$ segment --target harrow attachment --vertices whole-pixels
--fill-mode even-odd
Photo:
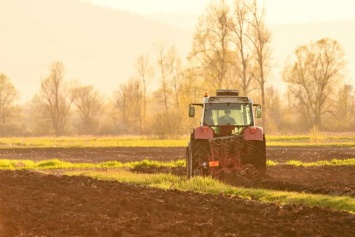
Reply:
[[[252,149],[251,144],[244,140],[244,137],[240,135],[234,135],[232,136],[221,137],[213,138],[209,139],[210,155],[208,165],[209,165],[210,173],[213,178],[220,178],[231,173],[248,177],[252,178],[258,175],[259,171],[251,164],[242,164],[242,154],[244,155],[249,154]]]

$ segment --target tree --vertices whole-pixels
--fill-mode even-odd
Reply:
[[[259,7],[256,0],[253,0],[252,4],[248,7],[252,15],[251,19],[249,23],[249,32],[247,36],[250,40],[252,45],[252,51],[254,55],[255,65],[254,64],[253,76],[256,81],[259,85],[261,96],[261,104],[265,113],[267,109],[265,106],[266,105],[265,98],[265,84],[267,80],[267,75],[270,70],[269,62],[271,57],[270,46],[271,40],[269,31],[266,27],[265,20],[265,12],[264,8],[259,9]],[[262,121],[262,125],[265,129],[266,120],[264,116]]]
[[[168,72],[168,75],[170,79],[170,82],[175,99],[175,103],[178,110],[180,106],[179,97],[181,84],[182,76],[181,61],[177,54],[175,47],[171,47],[167,53],[166,58],[166,64]]]
[[[159,91],[163,92],[162,93],[158,93],[163,95],[163,102],[166,112],[168,109],[168,98],[169,100],[168,94],[170,93],[168,79],[168,68],[166,58],[166,51],[165,46],[162,42],[161,44],[159,44],[157,49],[158,51],[158,60],[157,58],[159,68],[160,70],[160,74],[161,80],[160,78],[161,85]]]
[[[354,131],[355,125],[355,92],[352,85],[347,84],[340,88],[336,101],[336,105],[334,109],[334,115],[336,116],[332,116],[328,120],[329,128],[331,128],[335,130],[336,131]]]
[[[73,103],[76,107],[79,113],[80,119],[81,121],[78,127],[80,134],[95,134],[98,127],[98,116],[100,115],[103,103],[102,99],[98,92],[94,90],[93,86],[78,86],[71,89],[71,96]]]
[[[4,125],[8,122],[7,121],[11,116],[11,112],[13,111],[14,107],[14,101],[16,100],[18,93],[13,85],[9,79],[5,74],[0,74],[0,135],[4,135],[3,134]]]
[[[120,111],[119,116],[120,116],[122,120],[123,129],[126,133],[128,130],[128,124],[129,126],[128,120],[129,100],[129,90],[128,85],[124,84],[122,84],[118,87],[120,88],[116,91],[115,92],[115,102],[116,100],[115,106],[120,109],[118,110]]]
[[[267,28],[264,20],[265,16],[264,7],[260,8],[256,0],[236,0],[232,6],[232,14],[226,1],[222,0],[215,0],[207,9],[206,14],[201,16],[194,35],[192,52],[189,57],[191,64],[199,68],[199,76],[203,77],[207,83],[209,88],[214,89],[224,87],[236,87],[240,88],[243,95],[247,95],[254,89],[259,88],[262,101],[262,107],[265,107],[265,85],[269,71],[270,55],[270,34]]]
[[[53,62],[50,68],[50,72],[47,78],[41,80],[41,85],[39,94],[35,96],[34,101],[35,105],[38,109],[41,117],[38,121],[50,121],[51,125],[54,130],[55,136],[60,136],[64,134],[66,127],[72,101],[71,102],[70,95],[68,89],[67,83],[64,78],[65,72],[63,63],[57,61]]]
[[[283,123],[285,114],[282,112],[286,110],[283,107],[283,101],[281,96],[277,90],[273,87],[272,87],[267,90],[268,92],[266,96],[266,107],[268,108],[267,113],[263,113],[263,117],[267,117],[268,125],[268,130],[269,132],[274,131],[279,131],[282,124]]]
[[[123,130],[127,133],[136,133],[139,131],[140,134],[142,134],[142,87],[140,81],[132,78],[127,82],[125,84],[121,84],[119,89],[116,92],[116,106],[121,112],[121,117],[123,122],[122,127],[123,125]]]
[[[150,123],[151,134],[158,138],[159,139],[166,139],[168,138],[177,139],[183,134],[184,134],[183,120],[182,118],[183,116],[179,111],[175,110],[173,111],[164,111],[154,114],[154,115]]]
[[[208,88],[215,90],[217,88],[221,88],[225,85],[227,76],[231,66],[233,63],[232,58],[232,54],[230,50],[231,37],[232,37],[230,28],[228,24],[230,23],[230,10],[224,0],[217,0],[210,4],[205,15],[201,15],[194,35],[192,52],[189,57],[191,61],[199,67],[199,76],[203,77],[208,84]]]
[[[250,9],[247,4],[247,0],[239,0],[234,2],[233,9],[233,13],[231,21],[230,28],[233,33],[232,42],[235,48],[235,52],[236,62],[234,66],[236,73],[236,79],[235,84],[240,85],[241,93],[243,95],[247,95],[252,91],[253,78],[251,70],[252,55],[250,44],[251,42],[248,36],[249,24],[251,20],[252,15]]]
[[[288,83],[288,91],[295,99],[295,104],[301,117],[302,115],[311,128],[315,126],[319,129],[322,129],[322,118],[325,114],[334,113],[335,92],[342,86],[342,82],[343,76],[342,71],[345,65],[344,56],[344,51],[337,41],[327,38],[323,38],[314,43],[312,43],[298,47],[295,52],[295,61],[286,64],[283,76],[283,80]]]
[[[148,57],[146,54],[145,56],[141,55],[142,56],[139,56],[136,62],[135,66],[138,76],[139,80],[141,80],[142,84],[142,107],[143,105],[142,114],[142,130],[144,130],[146,118],[147,104],[147,97],[148,87],[150,82],[153,77],[154,73],[154,70],[152,66],[150,66]]]

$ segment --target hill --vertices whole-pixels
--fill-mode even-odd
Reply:
[[[126,12],[94,5],[88,2],[83,2],[76,0],[0,0],[0,72],[6,74],[20,92],[22,101],[28,101],[39,89],[40,79],[48,75],[48,68],[53,61],[59,60],[64,63],[66,70],[66,78],[70,80],[76,79],[85,84],[93,85],[101,91],[111,96],[111,92],[122,82],[134,75],[134,64],[139,55],[155,52],[156,44],[164,42],[168,46],[175,45],[182,55],[186,54],[191,43],[191,33],[181,29],[153,21],[143,17]]]

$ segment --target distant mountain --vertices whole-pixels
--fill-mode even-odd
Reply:
[[[135,75],[134,64],[139,55],[155,52],[156,45],[163,42],[169,47],[175,44],[182,57],[186,55],[191,44],[191,32],[154,21],[126,12],[98,6],[77,0],[0,0],[0,72],[6,74],[12,81],[21,94],[22,100],[29,100],[39,89],[40,79],[48,75],[48,68],[53,61],[59,60],[63,62],[67,72],[66,79],[77,79],[83,83],[92,85],[109,96],[120,83]]]
[[[66,79],[71,80],[75,79],[86,85],[92,85],[107,96],[111,96],[114,90],[118,88],[119,83],[124,82],[135,74],[134,64],[139,55],[155,53],[156,44],[163,42],[168,46],[175,45],[182,57],[186,56],[192,45],[193,23],[189,22],[195,17],[188,15],[162,15],[142,16],[114,9],[99,6],[78,0],[0,0],[0,73],[4,73],[9,77],[21,94],[21,102],[28,101],[39,90],[40,79],[48,75],[49,66],[54,61],[59,60],[63,62],[66,68]],[[271,25],[273,57],[274,64],[272,78],[269,84],[282,85],[280,72],[288,55],[292,55],[297,46],[307,44],[311,41],[316,41],[324,37],[328,37],[337,40],[344,48],[348,62],[348,83],[355,84],[355,33],[353,29],[355,24],[355,18],[344,21],[286,25]]]

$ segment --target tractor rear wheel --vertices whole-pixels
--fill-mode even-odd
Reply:
[[[192,162],[192,158],[191,147],[190,143],[191,145],[190,141],[187,148],[186,146],[186,170],[187,178],[191,178],[192,174],[192,168],[191,166]]]
[[[258,171],[265,172],[266,170],[266,145],[265,134],[263,137],[263,141],[249,141],[247,142],[248,150],[250,153],[242,156],[242,163],[245,164],[250,164],[254,166]]]
[[[208,174],[208,166],[207,168],[209,154],[210,156],[209,142],[208,140],[198,139],[191,139],[189,146],[189,157],[190,171],[188,175],[188,178],[195,176],[204,175],[204,176]],[[206,164],[205,168],[201,165],[205,162]]]

